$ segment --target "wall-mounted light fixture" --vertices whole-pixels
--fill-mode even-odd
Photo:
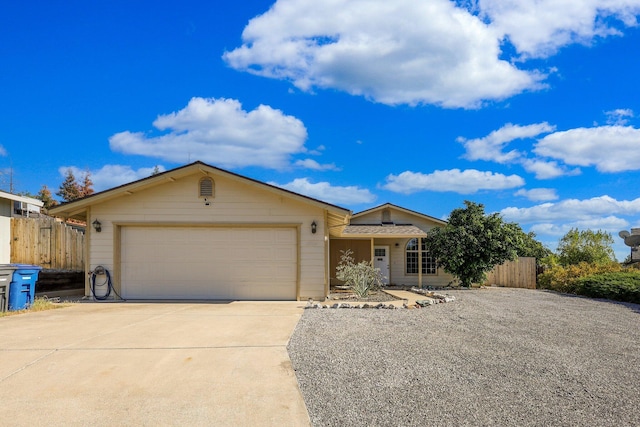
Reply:
[[[96,232],[101,232],[101,224],[97,219],[95,220],[94,220],[92,224]]]
[[[314,220],[311,224],[311,230],[312,234],[315,234],[317,231],[317,224]]]

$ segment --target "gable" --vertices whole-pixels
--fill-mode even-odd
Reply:
[[[174,204],[172,208],[177,214],[185,210],[174,205],[182,203],[187,205],[203,203],[200,184],[203,177],[210,176],[214,178],[213,197],[211,202],[212,206],[221,199],[233,203],[233,195],[226,193],[219,194],[220,189],[216,180],[223,180],[229,189],[234,188],[244,194],[251,194],[252,205],[254,209],[257,202],[270,195],[269,200],[279,199],[310,206],[326,211],[328,225],[333,229],[338,230],[348,222],[351,212],[347,209],[280,188],[199,162],[194,163],[88,196],[82,199],[60,205],[50,210],[50,214],[67,218],[86,220],[88,209],[110,202],[114,204],[123,206],[132,203],[139,209],[143,209],[147,211],[161,207],[168,209],[166,204],[170,198]],[[164,201],[151,203],[141,206],[136,195],[148,195],[150,194],[166,194],[159,199]],[[270,209],[278,211],[277,205],[265,206],[260,211],[268,213]],[[180,183],[192,182],[188,180],[196,180],[195,184],[190,187],[180,187]],[[242,210],[243,206],[239,204],[234,207]]]
[[[386,204],[369,210],[354,214],[350,223],[352,225],[378,225],[402,227],[414,226],[425,232],[435,227],[443,226],[447,222],[423,214],[390,204]]]
[[[297,221],[297,217],[308,215],[322,216],[322,208],[304,202],[268,191],[241,181],[231,179],[223,175],[213,173],[208,175],[212,180],[215,187],[215,194],[204,198],[201,194],[201,176],[196,174],[190,175],[162,185],[144,189],[131,194],[97,203],[91,206],[92,216],[106,216],[128,221],[146,221],[166,223],[178,221],[187,222],[218,222],[239,223],[250,222],[255,223]]]

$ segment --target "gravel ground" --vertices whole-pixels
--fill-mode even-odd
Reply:
[[[447,291],[458,299],[454,302],[413,310],[339,309],[306,309],[291,339],[288,349],[313,425],[322,426],[640,426],[640,305],[618,303],[522,289],[491,288],[483,290]]]
[[[358,298],[355,294],[347,293],[329,293],[329,300],[327,300],[326,304],[332,304],[336,302],[347,302],[347,303],[356,301],[361,302],[387,302],[392,301],[397,299],[393,296],[382,291],[373,291],[365,298]]]

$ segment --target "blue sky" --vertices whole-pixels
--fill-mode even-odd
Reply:
[[[89,171],[98,191],[151,175],[154,166],[166,170],[198,160],[358,211],[388,202],[444,219],[465,200],[475,201],[532,231],[552,249],[571,227],[611,231],[620,261],[629,253],[616,233],[640,225],[640,0],[407,0],[245,1],[240,3],[192,1],[172,2],[95,2],[53,1],[7,2],[0,7],[0,189],[37,193],[43,184],[56,191],[69,167],[79,176]]]

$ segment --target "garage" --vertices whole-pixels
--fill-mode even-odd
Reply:
[[[48,213],[86,224],[85,272],[89,278],[98,266],[109,272],[113,291],[110,298],[117,300],[119,296],[132,300],[293,300],[324,299],[329,291],[329,251],[330,237],[339,236],[351,214],[350,210],[208,165],[198,161],[54,207]],[[93,297],[92,280],[85,282],[85,296]]]
[[[262,226],[231,227],[177,226],[173,227],[127,226],[121,228],[121,270],[122,296],[127,299],[209,299],[232,300],[295,300],[297,275],[297,230],[293,227]]]

